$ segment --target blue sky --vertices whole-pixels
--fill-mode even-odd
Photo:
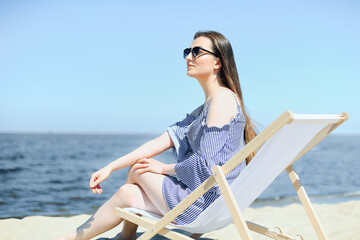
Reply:
[[[182,50],[191,44],[194,33],[199,30],[215,30],[224,34],[231,42],[234,50],[245,104],[252,118],[265,127],[286,109],[298,113],[339,113],[347,111],[351,118],[335,133],[360,134],[360,3],[356,1],[150,1],[14,1],[0,1],[0,132],[92,132],[97,133],[146,132],[161,133],[172,123],[181,119],[189,112],[204,102],[204,96],[198,81],[187,76],[185,62],[182,58]]]

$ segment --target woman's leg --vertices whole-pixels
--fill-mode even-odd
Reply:
[[[148,198],[150,194],[152,198],[148,200],[155,206],[157,211],[150,211],[159,215],[165,215],[169,210],[163,198],[162,191],[162,183],[165,176],[157,174],[152,173],[148,173],[140,175],[138,175],[133,167],[131,166],[127,175],[126,184],[135,184],[141,187],[142,191],[145,188],[149,195],[145,194]],[[136,236],[136,232],[138,225],[131,222],[125,220],[123,224],[122,236]],[[158,209],[162,209],[160,213]],[[139,208],[142,209],[144,208]]]
[[[123,219],[116,215],[114,212],[115,207],[119,207],[123,208],[130,207],[134,207],[142,209],[156,213],[161,215],[161,213],[152,203],[146,195],[144,191],[138,185],[134,184],[125,184],[103,205],[98,209],[96,213],[92,216],[82,225],[75,230],[69,233],[64,237],[58,239],[89,239],[111,229],[121,223]],[[129,229],[131,231],[124,231],[122,235],[124,239],[131,239],[135,236],[130,237],[129,235],[133,234],[133,230]],[[161,186],[158,187],[161,189]],[[136,235],[136,228],[135,233]]]
[[[123,222],[122,232],[119,234],[118,234],[116,239],[136,239],[136,234],[138,226],[135,223],[125,220]]]
[[[156,208],[161,213],[153,212],[159,215],[164,215],[170,211],[164,199],[162,190],[162,186],[165,175],[148,172],[141,174],[140,175],[136,173],[136,170],[132,165],[129,170],[128,175],[126,181],[127,184],[134,184],[139,185],[149,199]]]
[[[111,229],[121,223],[123,219],[114,214],[115,207],[119,207],[123,208],[130,207],[134,207],[155,213],[155,214],[162,215],[166,214],[169,210],[162,195],[162,183],[165,176],[163,175],[151,173],[146,173],[138,175],[134,169],[130,167],[126,184],[121,187],[107,202],[98,209],[96,213],[92,216],[82,225],[75,230],[69,233],[64,239],[89,239]],[[136,232],[137,226],[130,222],[124,222],[123,230],[120,236],[125,239],[131,239],[136,237]]]

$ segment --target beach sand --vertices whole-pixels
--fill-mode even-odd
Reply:
[[[24,239],[31,240],[54,239],[58,236],[79,225],[88,219],[89,215],[80,215],[71,217],[53,217],[33,216],[20,219],[8,219],[0,220],[0,240],[15,240]],[[249,208],[244,211],[244,215],[247,220],[265,226],[269,228],[280,227],[285,235],[294,237],[298,234],[302,235],[304,239],[317,239],[316,235],[308,219],[302,206],[298,204],[292,204],[284,207],[277,207]],[[350,201],[334,204],[314,204],[314,208],[329,239],[360,239],[360,201]],[[239,235],[234,225],[232,224],[220,230],[204,234],[200,239],[204,240],[215,239],[240,239]],[[110,239],[114,237],[117,233],[121,231],[122,223],[119,226],[93,239],[99,240]],[[270,239],[260,235],[252,232],[253,239]],[[145,230],[139,226],[138,233],[138,237]],[[157,235],[154,239],[167,239]]]

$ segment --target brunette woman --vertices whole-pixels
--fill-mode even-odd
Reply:
[[[187,75],[196,79],[202,87],[205,96],[204,103],[189,114],[182,120],[168,127],[167,131],[157,138],[144,144],[132,152],[112,162],[100,170],[92,174],[90,181],[90,187],[93,193],[101,194],[102,190],[99,184],[117,170],[130,166],[128,176],[125,184],[81,226],[59,239],[89,239],[106,231],[120,224],[123,219],[114,214],[114,207],[134,207],[155,213],[159,215],[164,215],[211,175],[211,168],[216,165],[222,165],[228,160],[256,135],[252,124],[245,111],[240,85],[232,48],[229,42],[222,34],[212,31],[203,31],[195,34],[191,47],[184,50],[184,56],[187,66]],[[190,223],[221,194],[218,188],[214,186],[205,194],[174,220],[179,225]],[[116,238],[120,239],[135,239],[137,225],[124,221],[123,230]],[[176,164],[165,164],[154,159],[153,157],[171,148],[173,149]],[[251,159],[249,158],[229,173],[226,177],[230,184],[240,173]]]

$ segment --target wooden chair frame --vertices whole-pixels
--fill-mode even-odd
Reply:
[[[141,240],[150,239],[157,234],[160,234],[171,239],[178,240],[190,240],[198,237],[202,234],[194,234],[189,237],[180,233],[169,230],[165,227],[170,223],[180,214],[213,186],[218,184],[227,206],[231,214],[234,223],[242,239],[252,239],[250,235],[249,229],[273,239],[281,239],[285,240],[294,239],[281,233],[253,223],[245,221],[231,190],[225,176],[228,173],[244,160],[252,153],[258,149],[272,136],[285,125],[291,123],[294,119],[292,112],[286,111],[236,154],[222,166],[216,166],[212,168],[213,175],[206,180],[175,207],[154,224],[152,221],[141,217],[120,208],[115,209],[116,214],[125,219],[148,229],[148,230],[137,239]],[[286,169],[286,170],[315,231],[319,239],[327,239],[323,229],[320,224],[319,220],[315,213],[308,196],[304,188],[301,184],[298,176],[291,165],[319,142],[327,136],[348,118],[348,114],[344,112],[340,115],[340,119],[335,123],[329,124],[322,129],[303,149]]]

